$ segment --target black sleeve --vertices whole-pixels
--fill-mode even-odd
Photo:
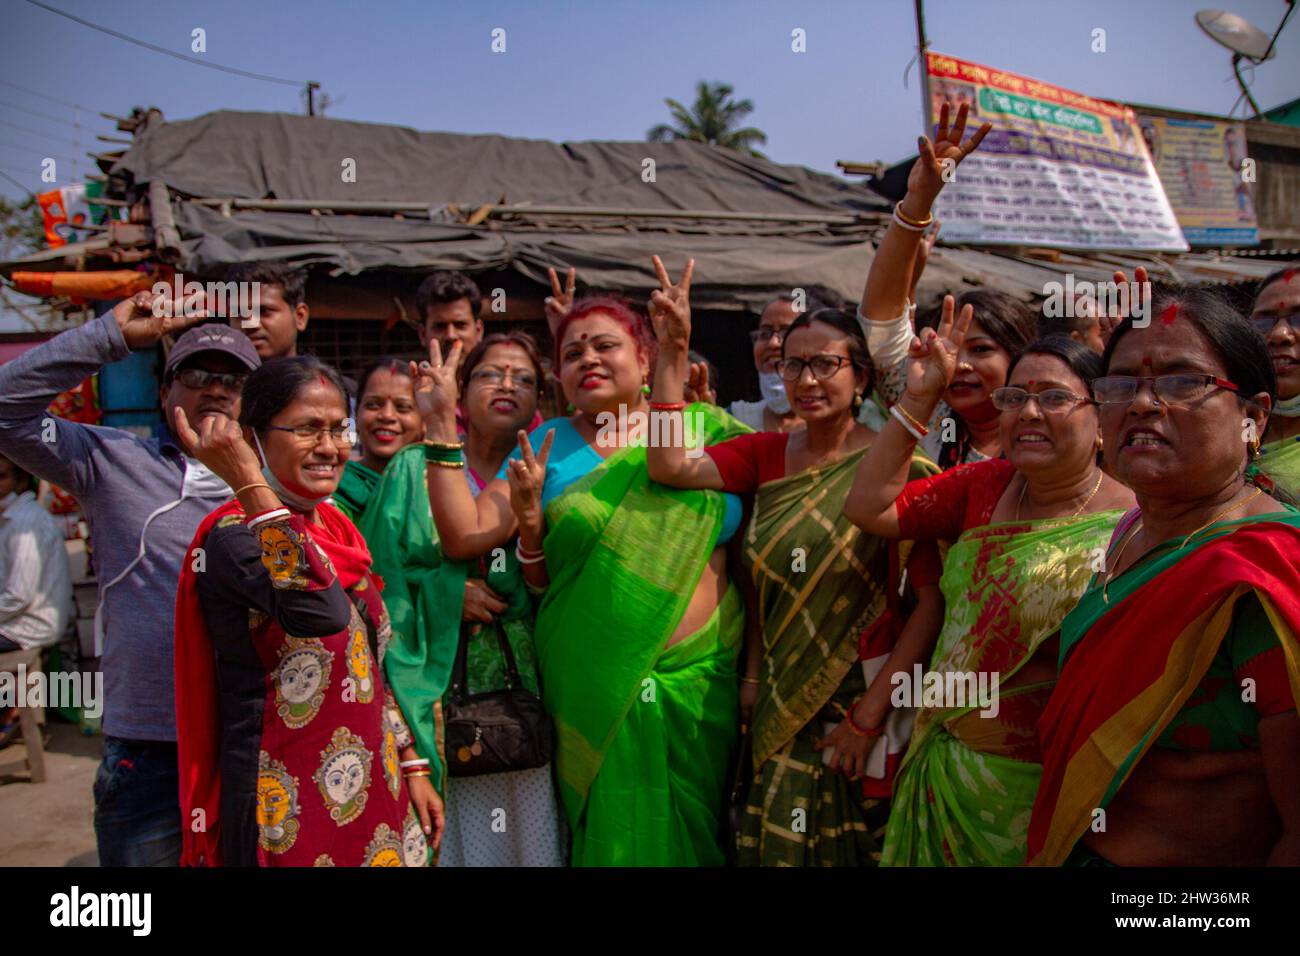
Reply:
[[[197,576],[198,593],[205,606],[211,603],[237,603],[263,612],[276,621],[287,633],[297,637],[317,638],[333,635],[346,628],[350,621],[352,605],[339,582],[329,569],[318,562],[309,562],[307,587],[276,587],[262,559],[263,548],[258,535],[240,522],[218,527],[209,534],[205,542],[205,570]]]

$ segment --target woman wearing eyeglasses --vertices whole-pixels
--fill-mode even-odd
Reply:
[[[1260,284],[1249,321],[1265,337],[1277,382],[1277,399],[1270,411],[1268,426],[1255,463],[1259,469],[1293,496],[1300,496],[1300,265],[1293,264],[1266,277]]]
[[[955,300],[948,296],[937,332],[928,328],[910,347],[905,390],[886,425],[859,465],[844,513],[865,531],[885,537],[952,541],[941,582],[946,617],[921,687],[914,678],[896,687],[906,701],[922,706],[897,780],[882,859],[884,865],[1018,865],[1025,861],[1027,825],[1041,770],[1036,724],[1055,680],[1057,636],[1062,620],[1084,591],[1091,568],[1133,494],[1101,470],[1099,419],[1088,390],[1100,367],[1097,354],[1071,339],[1055,335],[1031,344],[1010,367],[1008,381],[989,396],[999,410],[999,439],[1007,457],[957,466],[935,477],[908,482],[908,462],[954,373],[973,315],[969,305],[954,320]]]
[[[363,371],[358,387],[356,415],[356,434],[362,448],[361,458],[348,460],[333,502],[349,519],[360,526],[370,499],[389,461],[404,447],[423,438],[423,426],[415,400],[408,362],[385,356]]]
[[[752,696],[751,735],[754,772],[738,840],[740,865],[867,866],[877,863],[890,783],[906,739],[910,712],[895,712],[890,704],[891,675],[908,671],[927,656],[942,618],[937,550],[933,546],[919,554],[858,531],[841,513],[858,462],[876,434],[854,420],[871,384],[870,364],[856,319],[841,310],[823,309],[797,317],[786,331],[776,369],[803,428],[789,432],[758,432],[705,446],[706,455],[692,458],[679,446],[650,447],[647,460],[652,479],[677,488],[709,489],[754,496],[753,514],[744,539],[743,562],[756,590],[761,646],[747,647],[743,683]],[[653,407],[681,408],[690,330],[689,302],[683,300],[655,314],[659,351]],[[908,564],[918,605],[904,624],[896,607],[900,558]],[[915,475],[933,473],[933,468],[917,460]]]
[[[403,712],[414,715],[410,722],[420,756],[429,758],[435,783],[446,795],[447,821],[438,866],[563,866],[564,854],[551,765],[467,777],[447,774],[446,761],[460,756],[445,754],[443,699],[451,684],[453,666],[460,643],[465,641],[467,693],[482,693],[506,688],[507,665],[500,641],[507,640],[524,687],[538,694],[533,606],[512,547],[477,560],[452,560],[444,553],[432,516],[427,478],[429,452],[421,441],[401,450],[391,459],[374,493],[362,527],[373,554],[375,572],[385,581],[385,601],[392,619],[393,634],[385,668]],[[462,468],[454,469],[475,498],[486,484],[484,476],[495,476],[516,444],[518,433],[534,418],[541,396],[542,364],[534,341],[522,332],[489,334],[470,352],[460,369],[461,406],[466,428]],[[505,830],[492,823],[503,818]]]
[[[239,422],[218,415],[193,426],[178,411],[175,432],[187,450],[235,489],[235,500],[211,513],[200,525],[183,566],[176,607],[176,710],[186,864],[214,866],[426,866],[426,840],[437,845],[443,808],[403,716],[384,679],[383,661],[390,625],[365,542],[355,526],[326,500],[335,492],[353,438],[344,386],[336,371],[308,355],[267,361],[246,380]]]
[[[1128,318],[1112,333],[1103,358],[1106,373],[1093,384],[1112,473],[1134,489],[1139,506],[1120,521],[1100,572],[1061,627],[1061,675],[1040,724],[1044,771],[1029,830],[1030,862],[1175,866],[1300,865],[1300,596],[1300,513],[1250,481],[1251,466],[1277,388],[1268,350],[1260,336],[1211,290],[1158,291],[1142,328]]]

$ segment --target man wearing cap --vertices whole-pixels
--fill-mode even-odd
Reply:
[[[45,412],[53,398],[102,368],[204,319],[203,313],[173,317],[168,306],[155,310],[156,294],[142,292],[82,327],[67,331],[0,368],[0,452],[20,467],[75,494],[89,524],[100,598],[96,624],[97,654],[103,651],[105,752],[94,786],[96,830],[100,865],[174,865],[178,861],[181,841],[173,682],[174,602],[182,562],[201,519],[231,496],[229,487],[196,460],[187,458],[166,427],[178,406],[192,423],[215,414],[238,417],[243,379],[261,363],[247,336],[219,323],[192,328],[179,337],[166,362],[160,396],[165,422],[146,440],[126,430],[68,422]]]

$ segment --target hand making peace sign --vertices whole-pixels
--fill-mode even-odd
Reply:
[[[968,111],[968,104],[963,103],[958,110],[954,123],[949,128],[949,106],[946,102],[942,108],[934,142],[923,136],[918,138],[919,156],[908,176],[908,191],[929,202],[933,201],[945,185],[944,172],[945,168],[959,163],[978,147],[992,127],[990,123],[984,123],[963,145],[962,140],[966,126]]]
[[[444,362],[439,341],[430,336],[429,345],[429,360],[417,363],[413,361],[409,363],[409,371],[414,383],[417,406],[427,427],[440,418],[448,416],[454,417],[458,398],[457,373],[462,355],[462,343],[458,340],[453,343]]]
[[[550,332],[554,337],[559,324],[572,308],[575,299],[576,269],[572,267],[568,270],[563,290],[555,269],[551,267],[547,270],[553,294],[544,299],[544,309]]]
[[[679,283],[673,284],[669,275],[660,258],[656,255],[651,258],[662,288],[651,292],[648,309],[654,333],[661,346],[674,345],[685,351],[689,348],[691,325],[689,294],[695,259],[688,259]]]
[[[908,353],[906,380],[906,392],[936,402],[952,380],[955,374],[959,352],[973,317],[973,307],[967,303],[955,319],[955,298],[949,295],[944,298],[942,314],[937,329],[923,329],[919,337],[913,337]]]

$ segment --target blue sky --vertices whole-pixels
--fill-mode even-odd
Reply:
[[[911,0],[831,0],[815,3],[742,0],[452,3],[405,0],[313,0],[194,2],[183,0],[47,0],[52,6],[187,54],[193,28],[206,30],[207,57],[218,63],[282,77],[317,80],[337,102],[328,115],[433,129],[555,139],[642,139],[648,127],[668,119],[663,97],[689,100],[697,79],[727,81],[757,106],[750,120],[770,136],[765,150],[774,160],[833,171],[836,159],[895,161],[913,149],[921,118],[916,68],[905,90],[902,76],[916,44]],[[1102,97],[1226,113],[1237,98],[1228,53],[1199,32],[1192,14],[1210,0],[927,0],[925,17],[933,49]],[[300,112],[298,90],[189,65],[111,38],[18,0],[0,0],[0,79],[72,104],[122,114],[135,105],[157,105],[171,120],[223,108]],[[0,169],[34,189],[42,155],[72,156],[112,126],[90,113],[75,130],[71,109],[0,84]],[[1300,18],[1296,15],[1279,41],[1279,58],[1257,69],[1253,89],[1263,109],[1300,96]],[[1224,0],[1226,6],[1271,33],[1286,8],[1282,0]],[[806,30],[807,53],[791,52],[791,29]],[[1107,53],[1091,53],[1091,33],[1106,29]],[[491,30],[506,30],[506,53],[491,52]],[[22,193],[0,178],[0,194],[13,197]]]

